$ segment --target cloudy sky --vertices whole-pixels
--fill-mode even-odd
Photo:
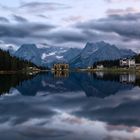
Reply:
[[[12,44],[19,46],[24,43],[45,43],[54,45],[58,46],[73,47],[84,47],[87,41],[94,42],[103,40],[110,43],[115,44],[119,47],[124,48],[129,48],[140,52],[140,0],[84,0],[33,0],[7,0],[3,1],[0,1],[0,37],[1,43]]]

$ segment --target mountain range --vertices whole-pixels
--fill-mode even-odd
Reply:
[[[110,45],[110,44],[103,41],[100,42],[92,43],[87,43],[85,47],[80,53],[80,54],[75,57],[70,63],[72,67],[86,67],[91,66],[96,62],[106,60],[116,60],[122,58],[128,58],[133,56],[137,54],[131,50],[125,49],[120,49],[118,48],[114,45]]]
[[[103,41],[100,42],[92,43],[87,43],[86,46],[82,49],[78,48],[74,48],[58,47],[45,44],[41,45],[31,44],[24,44],[18,49],[14,52],[13,51],[11,47],[10,48],[11,53],[15,56],[32,62],[38,65],[51,67],[53,63],[57,63],[62,62],[68,63],[72,66],[70,67],[87,67],[93,65],[93,63],[104,60],[114,60],[122,58],[131,57],[137,54],[131,50],[125,49],[120,49],[118,48],[114,45],[112,45]]]
[[[81,52],[81,49],[75,48],[66,48],[62,47],[48,46],[47,45],[44,47],[40,47],[42,48],[37,47],[37,45],[33,44],[24,44],[13,54],[16,56],[21,58],[32,62],[36,64],[36,65],[47,66],[51,67],[53,63],[63,62],[67,63],[71,62],[69,61],[73,59]]]

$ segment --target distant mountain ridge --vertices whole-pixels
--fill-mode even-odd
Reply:
[[[103,41],[100,42],[94,43],[87,43],[85,47],[78,56],[73,59],[70,63],[72,67],[86,67],[91,66],[96,62],[106,60],[114,60],[122,58],[131,57],[137,54],[131,50],[124,49],[120,49],[118,48],[114,45],[110,45],[109,43],[106,43]]]
[[[40,48],[36,46],[38,45],[32,44],[23,44],[14,54],[15,56],[32,62],[36,64],[36,65],[47,66],[52,66],[53,63],[63,62],[67,63],[76,56],[80,53],[81,49],[75,48],[70,48],[58,47],[52,46],[42,47]]]
[[[22,59],[30,61],[36,64],[36,65],[40,65],[41,61],[41,58],[39,57],[40,55],[40,51],[39,53],[38,49],[35,44],[23,44],[15,53],[14,55],[17,57],[22,58]]]
[[[81,49],[79,48],[73,48],[59,47],[51,46],[43,44],[43,47],[38,47],[38,45],[34,44],[24,44],[13,54],[18,57],[32,62],[36,64],[37,65],[45,66],[49,66],[51,67],[53,63],[57,63],[61,62],[68,63],[72,66],[70,67],[87,67],[92,65],[96,62],[104,60],[114,60],[122,58],[131,57],[137,54],[131,50],[124,49],[120,49],[118,48],[114,45],[112,45],[103,41],[99,42],[93,43],[90,43],[88,42],[85,47],[86,48]]]

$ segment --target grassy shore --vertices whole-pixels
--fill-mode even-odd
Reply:
[[[0,75],[7,74],[5,75],[10,74],[8,75],[13,74],[36,74],[42,72],[47,72],[47,70],[41,70],[37,69],[39,70],[26,70],[12,71],[0,71]]]
[[[113,67],[115,68],[110,68],[96,69],[73,69],[68,71],[71,72],[97,72],[112,73],[135,73],[140,74],[140,69],[130,68],[119,68]],[[33,70],[27,70],[13,71],[0,71],[0,75],[3,74],[22,74],[20,73],[25,74],[32,74],[30,73],[34,74],[42,72],[50,72],[48,71],[52,72],[52,70],[44,70],[37,69]]]
[[[99,72],[112,73],[135,73],[140,74],[140,69],[132,68],[105,68],[101,69],[86,69],[86,71],[91,72]]]
[[[79,72],[101,72],[114,73],[140,73],[140,69],[132,68],[121,68],[113,67],[115,68],[110,68],[96,69],[76,69],[72,71]]]

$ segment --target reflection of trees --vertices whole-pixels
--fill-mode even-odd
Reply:
[[[0,75],[0,95],[6,93],[8,93],[11,88],[14,87],[15,87],[22,84],[22,82],[33,78],[33,76],[24,74],[18,74],[14,75],[16,74],[6,75],[7,74],[3,75]]]
[[[140,77],[136,79],[135,84],[136,85],[140,87]]]

